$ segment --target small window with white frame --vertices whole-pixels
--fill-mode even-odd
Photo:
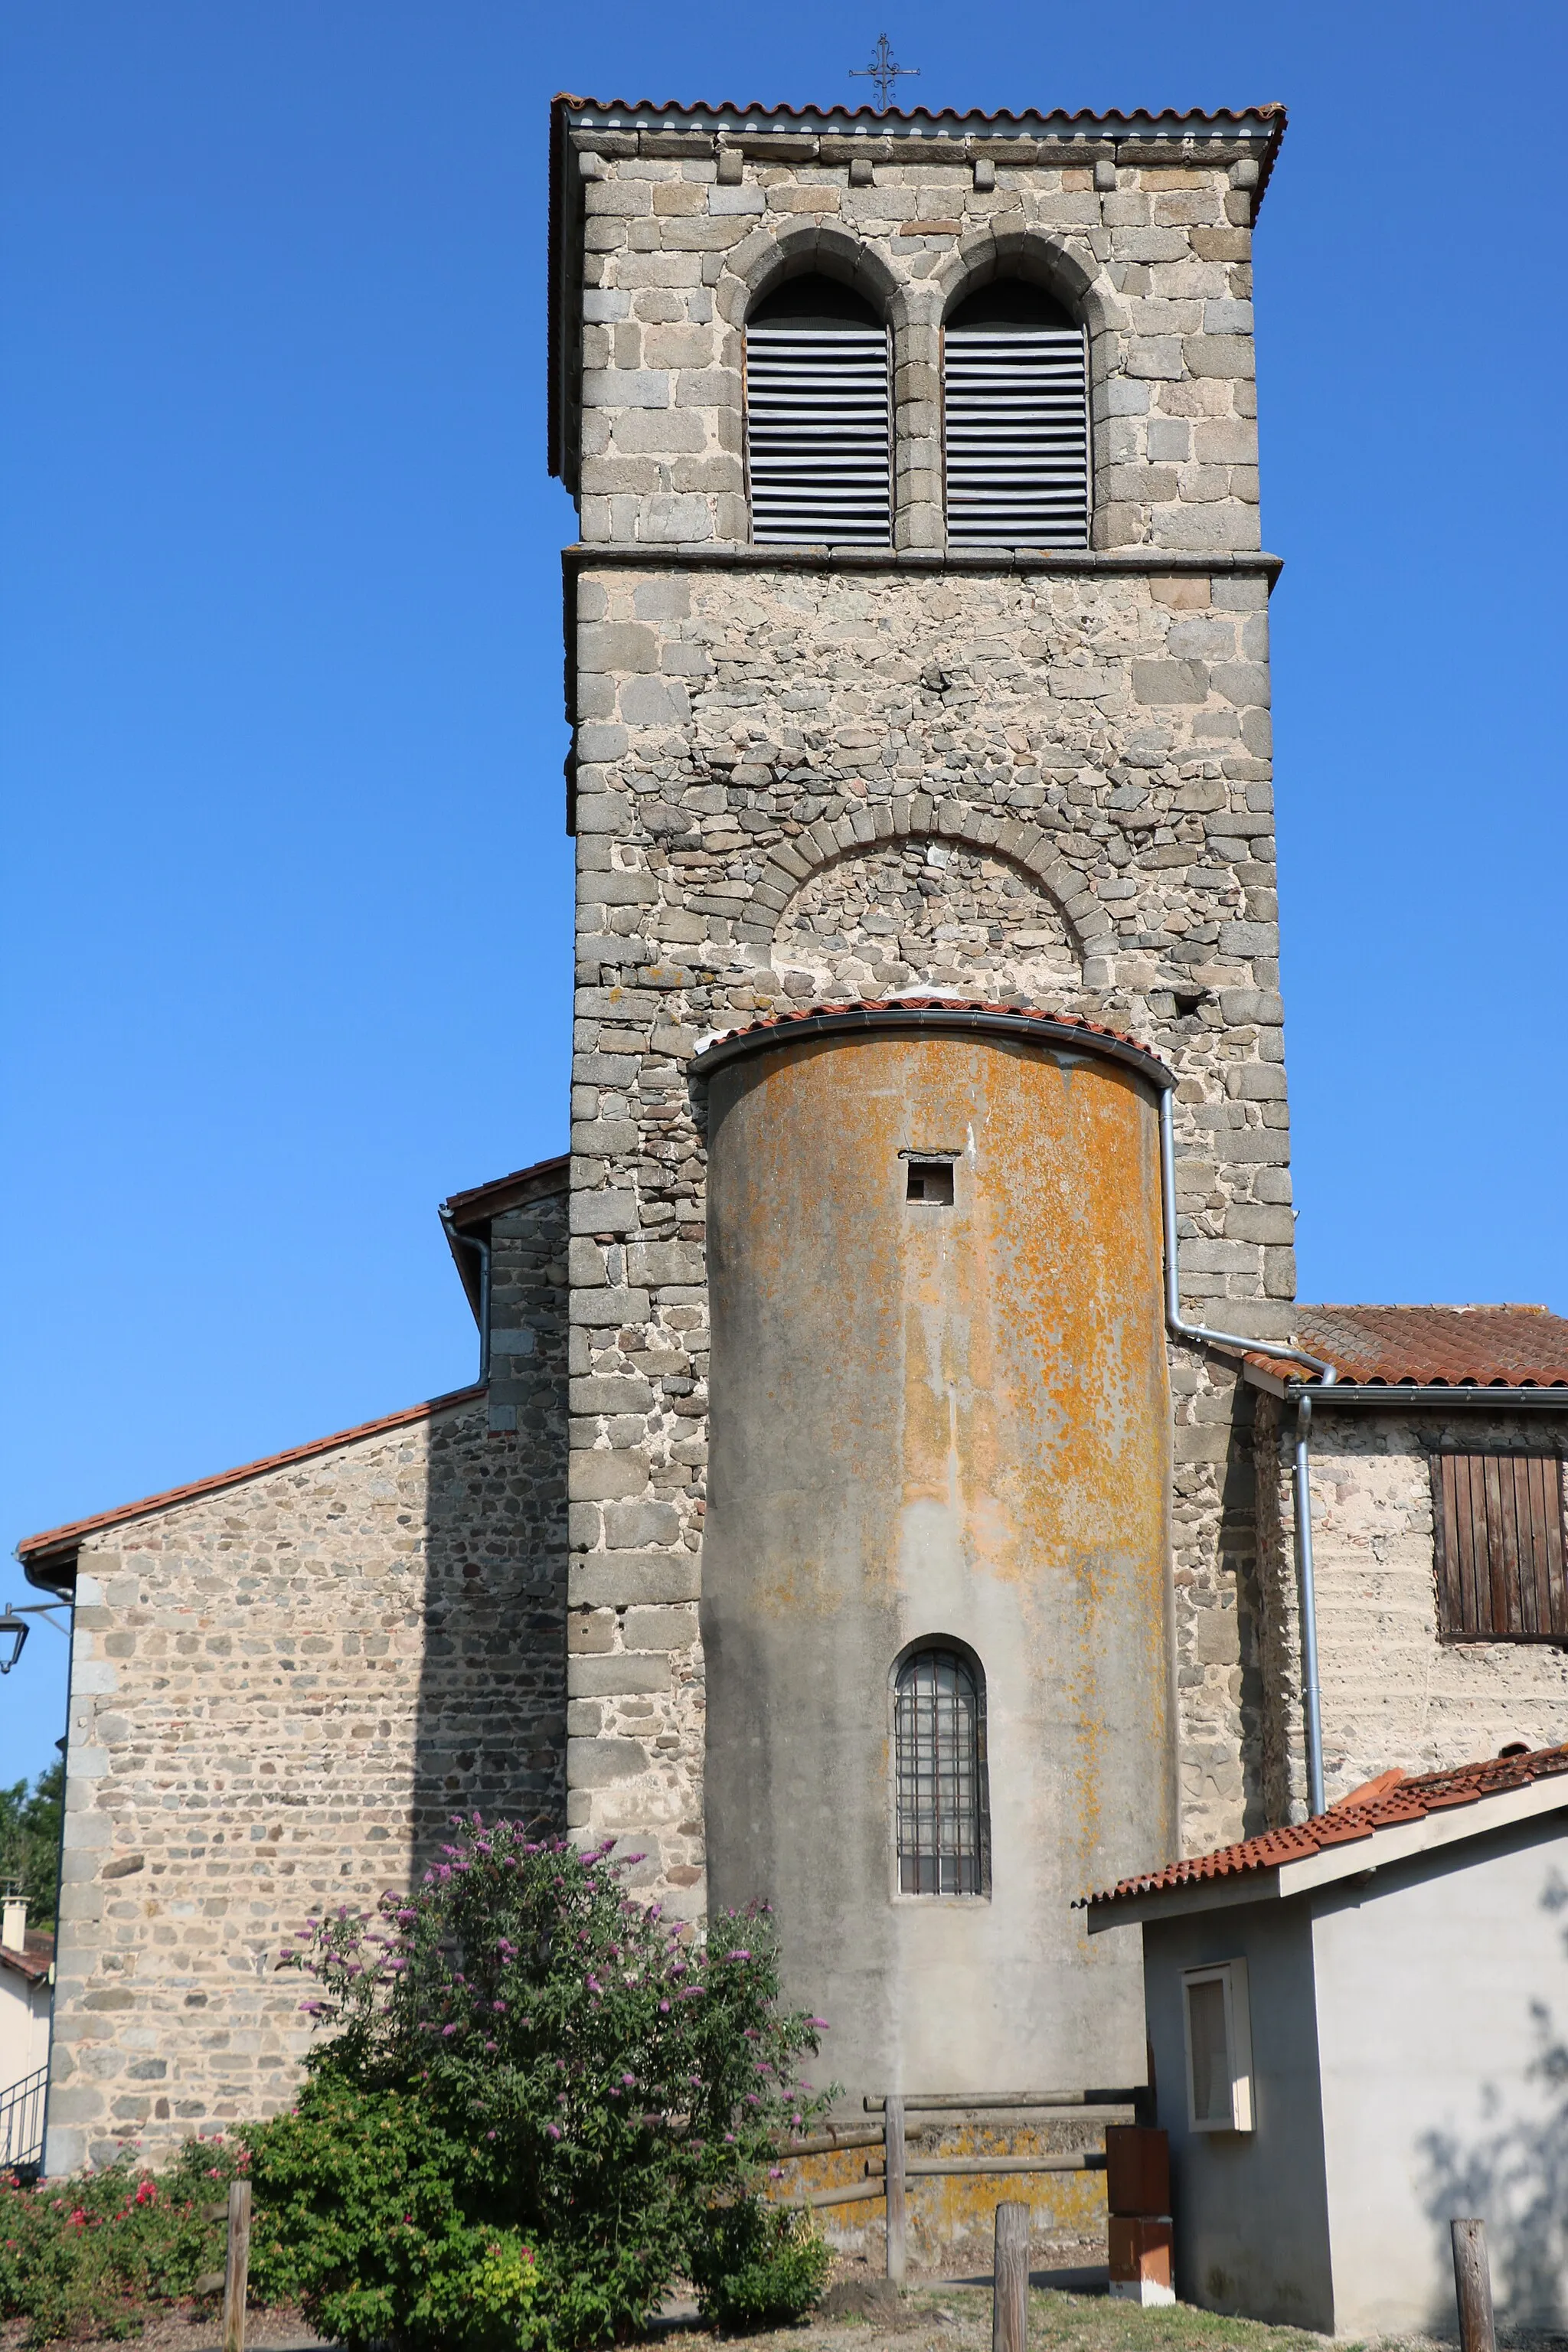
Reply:
[[[1239,1958],[1182,1972],[1182,1987],[1187,2081],[1189,2126],[1195,2132],[1251,2131],[1255,2128],[1247,1962]]]

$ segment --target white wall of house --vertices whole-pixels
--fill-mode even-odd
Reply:
[[[1235,1903],[1235,1887],[1216,1881],[1211,1906],[1144,1920],[1146,2006],[1161,2122],[1171,2133],[1178,2294],[1206,2307],[1345,2335],[1455,2329],[1449,2221],[1460,2215],[1485,2221],[1500,2318],[1560,2330],[1568,2317],[1568,1824],[1560,1810],[1295,1895]],[[1200,2134],[1188,2127],[1181,1971],[1238,1957],[1247,1961],[1256,2111],[1254,2132]]]
[[[47,2063],[51,1995],[47,1983],[31,1987],[22,1972],[0,1963],[0,2094]]]
[[[1312,1937],[1335,2322],[1338,2330],[1398,2332],[1454,2321],[1449,2220],[1468,2213],[1485,2220],[1498,2312],[1515,2324],[1561,2328],[1568,2316],[1568,2218],[1561,2190],[1568,2144],[1568,1835],[1561,1812],[1316,1895]]]
[[[1334,2318],[1313,1987],[1310,1915],[1305,1901],[1258,1903],[1147,1921],[1144,1927],[1145,2002],[1160,2124],[1170,2133],[1176,2291],[1183,2302],[1330,2333]],[[1188,2123],[1181,1972],[1240,1957],[1247,1960],[1258,2127],[1250,2134],[1194,2132]]]

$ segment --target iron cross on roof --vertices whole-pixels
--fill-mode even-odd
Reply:
[[[849,78],[870,78],[876,82],[880,110],[888,111],[896,79],[906,76],[918,76],[920,69],[900,65],[896,62],[885,30],[879,36],[871,61],[865,69],[851,69]]]

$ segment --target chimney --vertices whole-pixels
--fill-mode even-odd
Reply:
[[[24,1951],[28,1900],[24,1896],[6,1894],[0,1910],[0,1942],[5,1948],[19,1953]]]

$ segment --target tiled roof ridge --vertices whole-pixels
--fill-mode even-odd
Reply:
[[[15,1556],[21,1560],[67,1549],[92,1533],[167,1509],[257,1477],[315,1458],[341,1447],[419,1422],[483,1396],[483,1385],[469,1386],[229,1469],[23,1538],[15,1548]]]
[[[1083,1898],[1087,1908],[1138,1895],[1277,1868],[1338,1846],[1368,1839],[1381,1829],[1403,1825],[1430,1814],[1520,1790],[1538,1780],[1568,1774],[1568,1744],[1414,1776],[1394,1771],[1377,1777],[1317,1816],[1195,1857],[1128,1878]]]
[[[1162,1055],[1143,1040],[1080,1014],[1003,1001],[927,993],[900,994],[887,998],[814,1002],[764,1015],[713,1034],[714,1044],[782,1029],[836,1015],[868,1014],[900,1010],[1000,1015],[1085,1033],[1129,1048],[1166,1068]]]
[[[1299,1314],[1355,1314],[1372,1312],[1387,1314],[1425,1313],[1464,1315],[1498,1314],[1525,1314],[1554,1317],[1554,1311],[1543,1304],[1531,1302],[1466,1302],[1416,1301],[1396,1302],[1366,1300],[1337,1302],[1298,1302]]]
[[[1283,127],[1289,113],[1284,100],[1271,100],[1238,108],[1092,109],[1032,108],[1026,110],[913,107],[907,109],[780,102],[771,106],[731,100],[701,100],[605,99],[563,91],[555,93],[552,106],[601,111],[660,114],[721,113],[763,120],[780,117],[858,120],[868,118],[879,122],[950,121],[1094,123],[1186,122],[1238,123],[1258,119]]]

